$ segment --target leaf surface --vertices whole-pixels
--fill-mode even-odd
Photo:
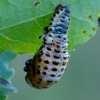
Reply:
[[[69,34],[68,39],[69,37],[69,42],[70,44],[68,49],[71,50],[73,50],[76,45],[85,43],[95,35],[98,28],[98,24],[97,20],[99,16],[100,18],[100,0],[85,0],[87,1],[81,0],[48,0],[50,1],[44,0],[1,0],[0,3],[0,47],[0,52],[4,51],[5,50],[12,50],[18,53],[24,53],[22,52],[31,53],[35,53],[39,48],[42,44],[41,40],[38,38],[43,32],[43,28],[49,25],[50,20],[55,10],[55,8],[58,4],[63,3],[67,3],[69,6],[71,10],[71,22],[68,34]]]

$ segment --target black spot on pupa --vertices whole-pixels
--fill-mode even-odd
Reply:
[[[40,70],[39,71],[38,69],[37,74],[40,74]]]
[[[46,75],[46,72],[42,72],[43,75]]]
[[[28,72],[29,68],[28,66],[24,67],[23,71],[24,70],[26,72]]]
[[[66,50],[63,50],[63,53],[66,53]]]
[[[60,49],[60,45],[59,44],[56,45],[58,49],[59,47]]]
[[[46,41],[46,37],[44,37],[43,40]]]
[[[61,73],[64,69],[63,67],[61,70]]]
[[[42,36],[37,37],[40,39]]]
[[[47,68],[45,65],[44,70],[48,70],[48,66]]]
[[[59,9],[62,11],[63,9],[64,8]]]
[[[55,75],[54,74],[50,74],[51,77],[55,77]]]
[[[46,88],[48,87],[44,87],[42,88]]]
[[[46,81],[49,83],[53,82],[54,81],[48,80]]]
[[[57,68],[52,68],[52,71],[57,71]]]
[[[62,65],[64,66],[66,63],[67,62],[63,62]]]
[[[70,10],[69,9],[65,9],[65,12],[69,14],[70,12]]]
[[[40,68],[39,64],[38,67],[39,68]]]
[[[52,22],[54,18],[51,18],[51,20]]]
[[[41,60],[43,59],[39,59],[39,62],[43,61]]]
[[[60,49],[56,48],[54,49],[56,53],[60,53]]]
[[[61,74],[57,76],[60,77],[61,77],[61,75]]]
[[[48,27],[44,27],[44,31],[48,32],[46,31],[48,31]]]
[[[66,13],[64,15],[68,17],[70,17],[70,13]],[[65,11],[67,12],[67,10]]]
[[[58,61],[54,61],[52,62],[54,65],[58,65],[60,63]]]
[[[30,77],[30,82],[32,82],[32,79]]]
[[[37,84],[40,84],[42,82],[37,82]]]
[[[53,14],[53,17],[57,16],[55,15],[57,14]]]
[[[66,29],[68,29],[68,25],[65,25],[69,23],[64,22],[63,23],[59,25],[62,27],[63,27],[63,31],[61,32],[66,32]]]
[[[44,63],[49,64],[49,61],[47,60],[45,60]]]
[[[30,59],[26,61],[25,64],[26,66],[30,66],[32,61],[32,59]]]
[[[54,58],[59,59],[60,58],[60,54],[54,54],[54,56],[53,54]]]
[[[51,46],[47,46],[47,50],[51,51]]]
[[[67,57],[65,56],[62,58],[67,59]]]
[[[50,35],[49,33],[49,37],[52,37],[51,33]]]
[[[48,57],[50,57],[50,53],[48,52],[47,51],[45,55]]]
[[[56,10],[56,13],[59,14],[59,10]]]
[[[64,21],[65,23],[65,19],[64,19],[59,20],[63,23]],[[60,24],[60,26],[61,26],[61,25]]]
[[[42,81],[41,77],[39,80],[40,81]]]
[[[40,4],[40,2],[35,2],[34,6],[36,6]]]
[[[33,85],[32,83],[33,87],[35,87],[34,83]]]
[[[64,37],[63,40],[66,40],[66,37]]]
[[[58,38],[62,38],[62,36],[58,35]]]
[[[52,22],[50,22],[49,25],[52,25]]]
[[[40,57],[45,53],[42,51],[38,53],[38,57]]]

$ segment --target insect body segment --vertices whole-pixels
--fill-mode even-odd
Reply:
[[[51,20],[49,27],[46,27],[44,30],[44,34],[40,37],[43,43],[43,44],[37,52],[33,58],[25,62],[26,66],[23,70],[27,72],[27,74],[25,78],[26,82],[33,87],[37,88],[38,89],[43,89],[51,87],[54,84],[58,82],[62,75],[63,75],[66,68],[68,64],[69,58],[69,54],[67,50],[65,49],[68,47],[68,43],[67,34],[66,34],[68,30],[70,19],[70,12],[69,7],[65,4],[60,4],[56,9],[56,11],[52,19]]]
[[[56,9],[56,11],[54,15],[53,14],[53,18],[51,18],[50,26],[45,28],[45,31],[41,38],[41,40],[45,43],[53,43],[54,38],[57,38],[54,36],[58,35],[62,35],[61,36],[65,34],[66,39],[67,38],[67,34],[66,34],[68,30],[70,19],[70,11],[68,6],[64,4],[60,4]],[[46,31],[46,35],[45,33]]]

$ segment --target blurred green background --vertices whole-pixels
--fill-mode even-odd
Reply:
[[[17,56],[17,58],[12,61],[10,65],[10,67],[14,68],[16,72],[16,73],[13,79],[12,80],[13,85],[18,86],[18,93],[16,94],[11,94],[8,99],[9,100],[100,100],[100,43],[100,28],[97,33],[91,40],[86,43],[82,45],[78,45],[75,49],[75,51],[71,51],[70,54],[71,55],[69,64],[65,73],[61,79],[57,84],[52,87],[48,89],[42,90],[38,90],[31,87],[25,82],[24,78],[26,74],[23,70],[25,61],[33,57],[33,55],[25,55],[25,54]]]

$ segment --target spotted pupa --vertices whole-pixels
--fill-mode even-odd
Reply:
[[[57,6],[54,14],[48,27],[44,28],[44,32],[40,38],[43,43],[43,44],[37,52],[33,58],[27,61],[26,60],[24,71],[28,72],[27,73],[27,75],[25,77],[26,82],[31,86],[38,89],[45,89],[50,87],[59,81],[59,80],[64,73],[65,70],[68,64],[69,58],[69,54],[67,50],[66,49],[68,46],[68,31],[70,20],[70,10],[67,4],[61,4]]]

